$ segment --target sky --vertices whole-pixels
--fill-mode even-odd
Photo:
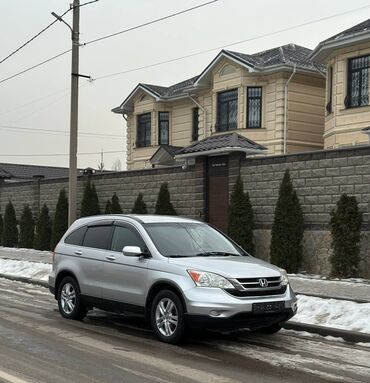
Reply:
[[[211,4],[193,11],[80,48],[80,74],[91,76],[94,81],[80,79],[79,102],[79,119],[78,166],[98,168],[102,150],[105,169],[110,170],[118,159],[125,168],[126,127],[122,116],[112,113],[111,109],[119,105],[139,82],[167,86],[198,74],[203,70],[222,48],[248,53],[253,53],[290,43],[295,43],[312,49],[321,41],[370,17],[370,0],[336,1],[259,0],[254,2],[245,0],[219,0]],[[70,32],[65,24],[58,22],[24,48],[0,65],[0,162],[57,166],[68,166],[71,54],[66,54],[33,70],[1,83],[3,79],[69,49],[71,45]],[[203,3],[208,0],[100,0],[81,8],[80,25],[80,39],[81,43],[135,26]],[[60,14],[69,8],[70,0],[2,0],[0,31],[0,61],[55,19],[50,12]],[[259,36],[369,5],[367,8],[290,30],[259,38]],[[137,69],[144,66],[212,49],[217,49],[188,58],[144,69]],[[72,23],[72,11],[63,17],[66,22]],[[98,79],[103,76],[127,71],[120,75]],[[252,40],[230,46],[229,44],[248,39]]]

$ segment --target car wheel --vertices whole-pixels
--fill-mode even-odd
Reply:
[[[167,290],[163,290],[156,295],[153,301],[151,309],[151,324],[154,331],[157,336],[161,341],[172,344],[178,344],[182,341],[185,334],[185,328],[184,309],[180,299],[173,291]]]
[[[267,327],[264,327],[256,330],[255,332],[258,332],[264,334],[273,334],[279,332],[281,330],[282,326],[278,324],[274,324]]]
[[[70,319],[81,320],[86,316],[87,312],[86,307],[82,304],[81,300],[80,291],[79,287],[75,279],[71,277],[65,277],[61,282],[59,286],[58,293],[58,304],[59,310],[61,314],[64,318]]]

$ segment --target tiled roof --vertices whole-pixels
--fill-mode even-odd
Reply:
[[[283,46],[278,47],[250,55],[232,51],[224,51],[231,55],[242,59],[245,63],[250,65],[255,69],[262,70],[281,65],[297,66],[297,68],[314,70],[325,71],[325,66],[315,63],[309,57],[313,50],[294,44],[288,44]]]
[[[370,19],[368,19],[358,24],[339,33],[321,42],[321,43],[325,43],[335,41],[352,36],[352,35],[368,31],[370,34]]]
[[[184,148],[177,153],[176,154],[178,155],[202,152],[218,149],[229,148],[236,148],[258,150],[266,150],[265,147],[234,132],[229,132],[224,134],[211,136]]]
[[[325,72],[325,66],[312,61],[309,57],[312,52],[310,49],[294,44],[289,44],[253,54],[246,54],[238,52],[223,50],[222,52],[252,67],[257,70],[266,70],[278,66],[287,65],[292,66],[296,65],[297,68],[316,71]],[[139,84],[161,97],[170,98],[183,95],[186,93],[189,87],[193,86],[199,77],[199,75],[167,87],[149,84]]]
[[[168,145],[162,145],[160,146],[164,149],[172,156],[176,155],[177,153],[183,149],[183,147]]]
[[[45,179],[60,178],[68,177],[69,170],[68,168],[58,167],[43,166],[33,165],[15,164],[7,163],[0,163],[0,178],[3,173],[9,174],[10,178],[19,179],[29,180],[33,178],[33,176],[44,176]]]

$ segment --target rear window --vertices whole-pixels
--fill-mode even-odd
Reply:
[[[113,227],[111,226],[93,226],[88,228],[83,241],[83,246],[88,247],[100,249],[109,249],[110,245],[111,235]]]
[[[66,237],[64,242],[67,244],[75,245],[80,246],[82,242],[83,238],[87,228],[88,227],[84,226],[74,231]]]

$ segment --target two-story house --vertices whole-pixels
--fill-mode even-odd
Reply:
[[[326,111],[324,141],[324,148],[331,148],[362,144],[368,144],[369,140],[368,134],[364,134],[370,125],[370,104],[369,100],[370,86],[370,19],[369,19],[319,43],[312,53],[311,58],[326,65],[327,69],[326,98]]]
[[[325,113],[325,66],[316,63],[310,58],[312,50],[293,44],[289,44],[254,54],[247,54],[224,50],[219,53],[199,75],[168,87],[145,84],[138,84],[121,105],[111,111],[123,115],[127,122],[127,166],[128,170],[163,165],[175,164],[175,158],[181,159],[191,155],[196,156],[220,151],[220,146],[237,146],[247,153],[254,154],[263,151],[269,154],[279,154],[322,149]],[[238,134],[229,139],[215,139],[220,135],[231,135],[232,132]]]

